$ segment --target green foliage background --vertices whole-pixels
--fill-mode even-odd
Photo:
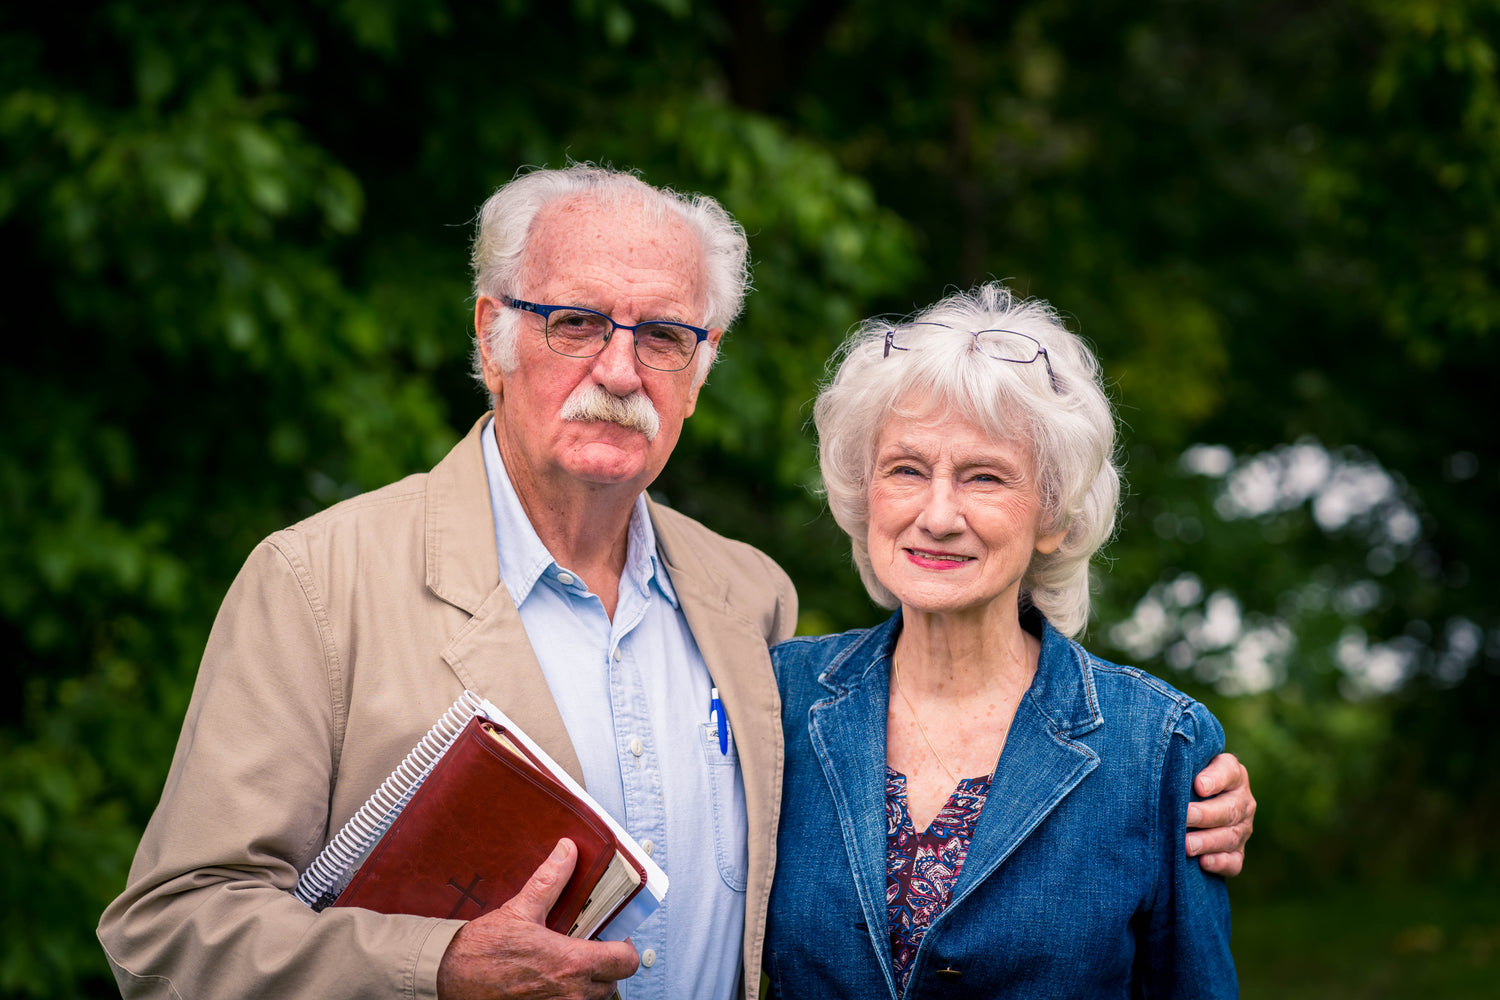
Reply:
[[[1495,589],[1497,244],[1500,239],[1500,8],[1479,0],[1198,0],[891,3],[886,0],[259,1],[12,5],[0,14],[0,227],[6,356],[0,380],[0,814],[0,996],[108,996],[114,991],[91,929],[122,879],[161,784],[209,624],[238,563],[263,534],[345,497],[431,465],[483,407],[468,369],[467,236],[477,204],[521,165],[589,160],[639,168],[649,181],[714,194],[751,234],[756,289],[657,493],[687,512],[778,557],[798,581],[807,632],[875,621],[819,500],[806,408],[829,353],[859,317],[909,310],[991,276],[1054,302],[1101,354],[1122,416],[1130,490],[1120,536],[1103,561],[1092,648],[1151,669],[1209,699],[1252,772],[1261,807],[1248,873],[1234,884],[1246,996],[1297,946],[1255,919],[1327,890],[1356,924],[1365,900],[1424,882],[1416,924],[1394,926],[1377,946],[1454,968],[1493,973],[1500,915],[1475,903],[1497,879],[1500,618]],[[1345,996],[1401,995],[1398,971],[1360,992],[1358,971],[1340,971]]]

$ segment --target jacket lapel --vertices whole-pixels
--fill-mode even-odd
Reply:
[[[763,630],[733,606],[731,581],[706,558],[687,532],[682,530],[669,518],[659,516],[657,505],[649,503],[659,551],[695,641],[724,704],[739,757],[745,792],[749,836],[747,906],[765,907],[772,872],[775,831],[780,811],[780,793],[784,756],[780,718],[780,702]],[[758,925],[764,914],[747,913],[747,931]]]
[[[899,614],[845,651],[819,678],[832,694],[811,706],[808,729],[835,805],[860,904],[877,954],[887,954],[886,863],[886,731],[888,707],[889,647],[899,623]],[[888,962],[883,968],[894,995]]]
[[[780,705],[764,636],[747,618],[729,612],[727,583],[721,578],[703,577],[679,564],[666,563],[684,615],[726,709],[744,774],[751,829],[759,828],[759,821],[779,810],[779,780],[781,765]]]
[[[1090,748],[1069,739],[1100,725],[1092,679],[1077,648],[1047,625],[1044,630],[1042,655],[1032,687],[1018,705],[950,905],[956,904],[996,869],[1100,762]]]
[[[775,857],[775,840],[779,814],[784,752],[780,722],[780,700],[763,631],[733,605],[731,581],[704,556],[690,534],[665,517],[648,497],[657,547],[695,641],[724,704],[738,754],[745,793],[748,837],[745,929],[743,945],[744,969],[758,971]],[[744,979],[745,993],[753,997],[758,993],[753,978]]]
[[[579,783],[586,786],[580,762],[510,594],[499,584],[441,655],[468,688],[492,701]]]
[[[480,436],[486,417],[479,420],[464,439],[430,472],[427,482],[426,535],[427,587],[435,596],[473,616],[454,636],[441,655],[465,686],[495,703],[577,781],[583,783],[582,767],[510,594],[500,582],[494,539],[494,526]]]

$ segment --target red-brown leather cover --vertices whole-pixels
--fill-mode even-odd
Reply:
[[[546,770],[524,764],[483,729],[505,733],[504,727],[476,715],[441,758],[333,905],[361,907],[383,912],[468,920],[498,907],[514,896],[564,836],[572,840],[579,852],[575,870],[548,916],[547,927],[566,935],[618,849],[610,827]],[[518,749],[527,752],[519,740],[507,734]]]

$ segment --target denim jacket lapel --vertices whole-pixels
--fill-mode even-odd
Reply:
[[[1095,752],[1072,739],[1103,724],[1086,654],[1044,622],[1041,657],[1034,683],[1019,705],[954,893],[935,926],[1003,863],[1060,802],[1100,763]],[[819,678],[830,694],[810,707],[809,732],[833,798],[860,901],[877,954],[887,954],[885,766],[891,644],[900,627],[900,612],[843,652]],[[897,995],[887,962],[883,967],[892,996]],[[929,934],[921,949],[939,937]]]
[[[831,694],[811,706],[809,718],[810,739],[817,753],[838,814],[840,829],[854,876],[857,894],[877,955],[888,954],[886,895],[886,812],[885,805],[886,725],[888,704],[889,647],[901,621],[899,613],[884,625],[875,629],[835,660],[819,679]],[[892,996],[897,995],[888,962],[881,964]]]
[[[1092,679],[1084,652],[1048,625],[1044,626],[1041,658],[1033,685],[1018,706],[964,865],[949,905],[950,909],[989,876],[1100,762],[1093,750],[1071,739],[1103,724]]]

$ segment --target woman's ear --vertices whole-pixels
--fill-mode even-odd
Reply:
[[[1038,537],[1035,546],[1036,552],[1045,555],[1050,555],[1058,549],[1067,534],[1067,529]]]

